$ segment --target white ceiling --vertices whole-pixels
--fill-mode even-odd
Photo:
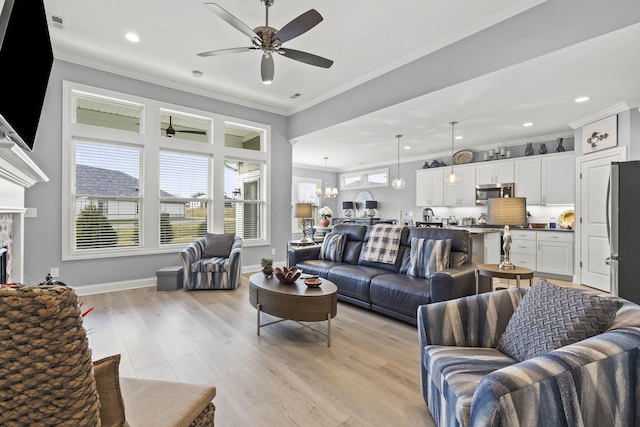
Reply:
[[[271,86],[261,84],[259,52],[202,58],[198,52],[251,45],[247,37],[195,0],[144,0],[128,1],[44,0],[47,13],[63,18],[63,28],[49,26],[56,58],[285,115],[298,113],[382,75],[393,72],[401,66],[522,13],[531,13],[545,0],[347,0],[275,0],[269,11],[269,25],[278,28],[313,7],[324,17],[324,21],[284,46],[335,60],[330,70],[275,56],[275,79]],[[426,160],[451,151],[451,120],[459,121],[455,132],[465,137],[455,143],[455,149],[480,149],[572,135],[571,123],[591,117],[625,101],[629,106],[640,99],[640,23],[619,29],[595,20],[585,25],[602,26],[604,35],[587,40],[570,40],[563,49],[517,61],[511,66],[455,84],[443,84],[437,90],[304,135],[294,136],[293,165],[324,168],[326,155],[330,169],[346,170],[396,161],[396,134],[403,134],[402,143],[412,148],[401,153],[402,160]],[[212,0],[252,28],[265,24],[265,9],[259,0]],[[134,45],[124,39],[125,32],[135,31],[142,41]],[[572,99],[587,94],[592,100],[576,105]],[[482,52],[468,56],[471,70]],[[503,37],[522,37],[525,44],[527,35],[507,34]],[[524,121],[534,121],[532,128],[521,127]],[[564,0],[547,0],[561,8]],[[203,77],[192,77],[192,70],[202,71]],[[592,3],[606,3],[610,0],[588,0]]]

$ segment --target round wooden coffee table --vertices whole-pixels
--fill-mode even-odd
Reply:
[[[479,290],[479,276],[488,276],[492,282],[494,278],[516,279],[516,287],[520,288],[520,279],[528,279],[531,287],[534,273],[533,270],[523,267],[516,267],[513,269],[500,269],[498,264],[478,264],[476,267],[476,295]]]
[[[257,310],[257,335],[260,335],[260,328],[287,320],[293,320],[327,339],[327,346],[331,346],[331,319],[337,315],[337,286],[327,279],[322,279],[322,284],[318,287],[308,287],[304,283],[304,279],[300,278],[293,284],[282,284],[275,277],[267,278],[262,272],[251,275],[249,279],[249,296],[250,302]],[[315,322],[328,321],[326,334],[301,322]],[[282,318],[262,325],[261,321],[261,311],[274,316]]]

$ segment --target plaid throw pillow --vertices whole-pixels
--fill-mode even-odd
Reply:
[[[499,342],[497,348],[517,361],[523,361],[562,347],[588,338],[604,332],[611,323],[622,304],[622,300],[589,294],[573,289],[553,284],[541,278],[526,294],[508,323],[506,329]]]
[[[407,271],[407,275],[422,277],[429,279],[433,273],[447,269],[449,266],[452,239],[439,240],[419,238],[413,237],[411,240],[410,261],[409,267]]]
[[[321,247],[320,254],[319,258],[325,260],[340,262],[342,261],[342,256],[344,245],[346,239],[344,235],[336,233],[330,233],[326,235]]]
[[[205,237],[205,244],[203,256],[207,258],[216,257],[222,257],[227,258],[230,254],[233,245],[235,234],[217,234],[207,233]]]

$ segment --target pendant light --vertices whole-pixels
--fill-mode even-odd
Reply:
[[[326,199],[330,198],[334,198],[338,196],[338,191],[337,187],[332,188],[328,185],[326,185],[325,190],[325,197]],[[325,170],[328,171],[327,164],[328,157],[324,157],[325,163]]]
[[[406,184],[404,179],[400,177],[400,165],[399,167],[400,160],[399,162],[400,156],[400,139],[403,135],[396,135],[397,141],[397,151],[398,149],[397,158],[397,176],[392,182],[392,188],[398,190],[399,190],[404,188]]]
[[[459,183],[460,177],[454,173],[453,165],[454,147],[454,141],[455,137],[454,128],[457,123],[457,122],[453,121],[449,123],[452,127],[451,151],[452,155],[452,160],[451,170],[450,174],[446,176],[445,180],[447,184],[451,185],[455,185]]]

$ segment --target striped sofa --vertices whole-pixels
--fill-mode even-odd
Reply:
[[[184,288],[189,290],[196,289],[235,289],[241,284],[241,257],[243,240],[238,236],[234,236],[233,244],[229,257],[213,257],[209,258],[203,257],[205,245],[205,238],[203,237],[196,240],[180,252],[180,256],[183,264],[183,282]]]
[[[510,426],[640,426],[640,306],[625,300],[609,327],[602,333],[519,362],[496,349],[509,321],[529,289],[513,288],[433,304],[423,305],[418,308],[418,332],[421,351],[421,382],[423,397],[438,426]],[[595,291],[571,288],[574,292],[589,292],[595,295],[605,295]]]

